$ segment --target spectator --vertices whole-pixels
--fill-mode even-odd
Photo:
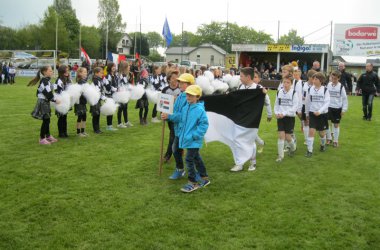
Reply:
[[[345,71],[345,64],[342,62],[340,62],[338,66],[339,71],[341,72],[340,83],[344,86],[348,96],[352,94],[352,83],[351,74]]]

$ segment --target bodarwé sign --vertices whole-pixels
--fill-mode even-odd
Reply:
[[[334,56],[380,56],[380,38],[378,34],[379,32],[380,24],[335,24],[334,39]]]

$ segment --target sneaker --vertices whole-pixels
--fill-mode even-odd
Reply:
[[[338,147],[338,142],[333,142],[333,147],[336,148]]]
[[[265,141],[262,145],[258,145],[257,149],[257,153],[261,154],[263,151],[265,145]]]
[[[125,126],[130,127],[134,126],[133,125],[129,120],[126,124],[125,122]]]
[[[199,185],[201,186],[199,187],[205,187],[211,183],[210,180],[206,179],[202,179]]]
[[[326,145],[321,145],[320,148],[320,152],[325,152],[326,150]]]
[[[278,156],[276,160],[277,163],[279,163],[283,161],[283,158],[279,156]]]
[[[90,136],[85,132],[80,133],[85,137]]]
[[[79,137],[85,137],[87,136],[82,133],[80,133],[76,135]]]
[[[157,117],[153,117],[155,118],[152,118],[151,122],[154,123],[160,123],[161,122]]]
[[[41,139],[40,138],[39,144],[42,145],[50,145],[51,143],[45,138]]]
[[[332,140],[326,140],[326,145],[331,145],[332,144]]]
[[[181,190],[182,192],[189,193],[194,191],[200,188],[199,184],[197,183],[191,183],[191,182],[187,184],[182,187]]]
[[[252,171],[256,170],[256,164],[252,164],[248,167],[248,171]]]
[[[229,170],[232,172],[238,172],[243,170],[243,166],[239,165],[236,165]]]
[[[305,157],[310,158],[312,157],[312,152],[307,151],[307,154],[306,152]]]
[[[175,169],[173,173],[169,178],[169,179],[174,180],[179,179],[185,176],[186,172],[184,170],[176,169]]]
[[[100,130],[98,130],[93,132],[96,134],[100,134],[104,133]]]
[[[289,147],[285,147],[283,151],[286,153],[286,152],[290,151],[290,148]]]
[[[119,128],[126,128],[128,127],[121,123],[116,126]]]
[[[108,131],[117,131],[118,129],[112,127],[114,126],[111,125],[109,126],[107,126],[106,129]]]
[[[58,140],[51,135],[45,139],[51,143],[57,142]]]

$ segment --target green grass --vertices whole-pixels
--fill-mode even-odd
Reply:
[[[295,157],[280,164],[275,164],[277,143],[276,122],[266,123],[264,113],[259,135],[267,142],[264,152],[258,156],[258,169],[254,172],[229,173],[233,161],[230,149],[219,143],[211,143],[201,150],[212,184],[191,194],[183,194],[178,190],[187,180],[173,181],[167,180],[174,167],[174,162],[164,166],[163,176],[158,176],[158,169],[161,127],[158,123],[142,127],[138,125],[138,115],[132,103],[129,109],[130,119],[135,127],[97,135],[91,133],[91,123],[86,124],[91,137],[78,139],[75,135],[75,117],[72,112],[67,116],[70,138],[49,146],[38,145],[40,122],[30,116],[36,100],[35,95],[36,87],[26,88],[26,79],[18,79],[17,85],[0,85],[0,249],[60,249],[64,248],[95,249],[299,249],[380,249],[380,168],[379,159],[380,97],[374,101],[374,115],[372,123],[361,120],[361,97],[349,97],[349,111],[343,119],[339,149],[329,147],[326,153],[320,153],[317,147],[319,140],[315,141],[315,155],[309,160],[303,156],[306,150],[299,127],[299,121],[296,125],[299,147]],[[58,135],[55,115],[50,126],[53,135]],[[105,128],[105,117],[101,117],[101,126]],[[275,91],[271,91],[271,99],[273,104]]]

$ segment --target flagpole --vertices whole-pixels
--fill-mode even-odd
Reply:
[[[81,23],[79,26],[79,59],[81,59]]]
[[[141,27],[141,5],[140,7],[140,33],[139,48],[139,58],[140,60],[141,52],[141,42],[142,38]]]
[[[108,23],[108,18],[107,16],[106,23],[107,27],[106,28],[106,61],[108,57],[108,34],[109,30]]]
[[[136,60],[136,53],[137,39],[136,41],[137,35],[136,37],[137,33],[137,26],[138,22],[137,17],[136,15],[136,23],[134,35],[134,57]]]
[[[182,21],[182,26],[181,41],[181,61],[180,64],[182,62],[183,58],[183,23]]]

